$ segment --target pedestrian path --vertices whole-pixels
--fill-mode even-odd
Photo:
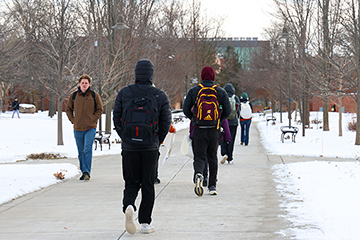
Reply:
[[[283,239],[277,232],[289,228],[287,222],[280,216],[284,214],[279,206],[279,201],[270,167],[274,164],[281,164],[285,158],[278,156],[269,156],[264,152],[255,123],[250,128],[250,142],[248,146],[239,145],[239,137],[235,143],[234,160],[233,165],[219,163],[219,169],[217,189],[218,195],[213,197],[206,192],[202,197],[195,196],[192,181],[193,171],[192,160],[181,155],[180,150],[181,141],[188,130],[179,131],[175,136],[175,143],[168,160],[162,165],[167,148],[162,146],[159,167],[159,176],[161,183],[156,186],[156,197],[152,224],[155,228],[155,232],[151,234],[140,234],[140,224],[137,232],[134,236],[126,233],[124,225],[124,215],[121,211],[122,207],[122,193],[124,185],[122,174],[120,150],[119,145],[119,155],[111,155],[94,158],[92,176],[90,181],[79,181],[77,177],[27,195],[0,206],[0,239],[37,239],[62,239],[102,239],[106,240],[125,239],[254,239]],[[77,159],[64,159],[55,162],[69,162],[77,165]],[[287,161],[291,161],[292,157],[287,157]]]

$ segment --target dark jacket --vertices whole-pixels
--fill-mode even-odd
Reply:
[[[13,101],[12,104],[12,109],[15,110],[19,110],[19,105],[18,101]]]
[[[196,102],[197,95],[201,87],[198,85],[189,90],[183,105],[183,111],[186,116],[190,119],[194,118],[193,117],[193,113],[192,109]],[[217,98],[220,105],[222,105],[222,112],[220,118],[220,122],[223,122],[229,116],[231,112],[231,108],[227,94],[223,88],[217,86],[215,89],[217,92]],[[202,83],[205,87],[210,87],[214,85],[214,81],[208,80],[203,80]]]
[[[238,106],[240,106],[240,100],[238,96],[236,95],[235,94],[235,90],[234,86],[230,83],[226,83],[228,84],[225,84],[224,89],[227,93],[229,98],[235,95],[235,101]],[[230,120],[229,118],[228,120],[229,126],[237,126],[239,123],[240,111],[240,107],[237,108],[237,113],[234,119]]]
[[[126,143],[122,141],[122,149],[128,151],[141,151],[158,150],[161,142],[163,142],[170,128],[171,122],[171,108],[169,100],[167,94],[162,90],[157,88],[158,91],[155,94],[156,99],[158,104],[159,114],[158,120],[159,130],[157,137],[152,145],[147,147],[141,147],[132,144]],[[121,120],[123,112],[125,105],[129,100],[130,98],[134,97],[132,92],[129,87],[130,86],[126,86],[121,89],[116,98],[114,107],[113,112],[113,119],[114,125],[116,129],[121,129]],[[145,96],[149,89],[154,88],[152,81],[152,76],[153,70],[146,69],[147,66],[142,66],[139,61],[137,65],[135,72],[135,83],[144,93]]]
[[[66,108],[65,110],[68,118],[73,125],[74,123],[74,131],[86,131],[93,128],[97,128],[97,123],[103,112],[103,108],[101,99],[99,94],[95,92],[96,110],[95,105],[94,99],[91,94],[90,86],[85,93],[81,92],[80,87],[76,93],[77,95],[73,103],[72,94],[69,97]]]

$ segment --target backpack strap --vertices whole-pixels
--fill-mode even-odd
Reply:
[[[91,96],[92,96],[94,101],[94,106],[96,112],[97,106],[97,104],[95,95],[95,91],[92,91],[90,88]],[[79,92],[79,90],[74,92],[73,91],[72,98],[72,106],[74,109],[74,102],[78,92]]]

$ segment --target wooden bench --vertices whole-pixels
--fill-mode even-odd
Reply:
[[[104,143],[109,145],[109,150],[111,145],[110,142],[110,140],[111,132],[107,131],[96,131],[95,140],[94,138],[95,144],[95,151],[97,148],[97,143],[99,143],[101,151],[102,151],[102,144]]]
[[[272,116],[267,116],[266,119],[266,124],[267,126],[269,121],[276,122],[276,117]]]
[[[297,133],[298,133],[298,129],[297,127],[289,126],[283,126],[280,128],[282,132],[281,137],[282,144],[283,142],[284,144],[285,134],[291,134],[292,138],[291,136],[292,142],[296,143],[295,142],[295,138]]]

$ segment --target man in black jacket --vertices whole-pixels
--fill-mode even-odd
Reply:
[[[14,114],[17,113],[18,118],[20,118],[19,113],[19,103],[17,98],[16,97],[12,103],[12,107],[13,111],[12,118],[14,118]]]
[[[152,220],[151,217],[155,199],[155,193],[154,184],[159,154],[159,147],[161,142],[163,142],[170,128],[171,120],[171,109],[169,99],[165,92],[153,86],[152,79],[154,71],[154,67],[151,61],[147,59],[139,60],[135,69],[135,83],[122,88],[116,98],[113,113],[113,119],[115,128],[122,140],[122,155],[123,177],[125,182],[125,186],[123,200],[123,211],[126,216],[125,226],[127,231],[131,234],[136,233],[136,228],[133,215],[136,210],[135,201],[139,191],[141,188],[142,197],[138,215],[138,220],[142,227],[141,232],[146,233],[150,233],[155,230],[150,224]],[[152,94],[151,98],[155,98],[157,103],[157,120],[158,127],[154,138],[148,144],[144,145],[139,144],[123,140],[128,138],[122,134],[124,129],[124,123],[122,119],[125,118],[124,113],[128,103],[135,98],[145,98]]]
[[[198,196],[202,196],[203,192],[202,186],[203,178],[202,172],[203,173],[206,161],[208,161],[209,167],[209,180],[208,185],[210,195],[217,195],[216,188],[218,166],[217,151],[220,140],[220,130],[216,124],[212,126],[202,126],[197,124],[194,120],[193,112],[196,102],[198,93],[202,87],[198,85],[189,90],[183,106],[183,112],[188,118],[192,120],[194,128],[192,143],[193,143],[194,160],[193,164],[194,168],[194,176],[193,180],[195,184],[195,192]],[[223,88],[216,86],[215,89],[217,93],[218,104],[222,106],[222,110],[220,114],[220,123],[227,118],[231,112],[231,108],[227,94]],[[213,67],[207,66],[202,69],[201,78],[203,79],[201,84],[205,87],[210,87],[214,85],[215,73]]]
[[[232,108],[234,107],[235,109],[232,109],[231,118],[229,115],[228,120],[228,121],[231,138],[231,142],[227,143],[228,142],[221,142],[221,154],[223,158],[220,163],[224,164],[227,159],[228,164],[233,164],[233,154],[234,146],[236,138],[237,128],[239,124],[240,105],[240,101],[239,97],[235,94],[235,90],[234,86],[230,83],[226,83],[224,87],[224,89],[227,93],[229,98],[229,101],[233,101],[233,105]],[[234,113],[236,109],[236,115],[232,112],[234,111]]]

